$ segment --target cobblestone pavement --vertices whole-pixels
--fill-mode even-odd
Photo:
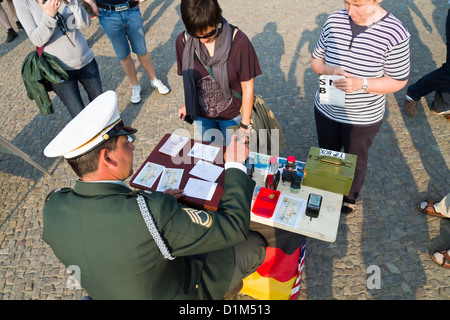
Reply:
[[[388,105],[384,123],[371,148],[368,174],[356,212],[341,218],[336,242],[330,243],[309,238],[299,300],[328,299],[394,299],[448,300],[450,296],[450,271],[439,266],[430,259],[428,252],[449,247],[449,220],[424,216],[415,207],[421,199],[440,199],[450,191],[450,122],[431,113],[428,107],[432,100],[432,94],[421,100],[418,117],[410,118],[403,110],[404,89],[398,93],[388,95]],[[0,152],[0,300],[79,299],[86,293],[67,285],[68,273],[41,238],[43,203],[48,192],[58,187],[72,186],[75,176],[63,159],[46,159],[42,153],[44,147],[71,118],[57,96],[53,98],[55,113],[49,116],[40,115],[34,102],[28,99],[20,75],[22,60],[34,47],[21,30],[17,39],[10,44],[0,43],[0,130],[2,136],[29,155],[51,173],[47,176],[15,155]],[[287,144],[281,156],[293,155],[305,160],[310,147],[317,145],[313,114],[313,97],[318,80],[310,66],[310,54],[319,35],[322,24],[328,14],[343,7],[343,1],[317,0],[313,1],[299,0],[279,1],[221,0],[225,18],[245,31],[255,47],[264,74],[256,79],[256,92],[262,95],[273,110],[283,128]],[[129,103],[131,88],[114,54],[110,43],[95,18],[89,29],[83,31],[97,57],[105,90],[114,90],[119,94],[121,112],[125,121],[140,130],[135,146],[135,167],[143,161],[164,134],[178,128],[193,129],[176,118],[177,108],[183,104],[182,78],[177,76],[174,42],[183,26],[179,13],[179,2],[172,0],[148,0],[141,5],[148,47],[158,75],[173,91],[164,97],[153,90],[142,68],[138,66],[138,74],[143,90],[143,101],[136,105]],[[409,1],[385,0],[382,5],[397,16],[411,31],[412,68],[410,82],[444,63],[445,58],[444,28],[447,0],[419,0]],[[370,289],[366,282],[374,267],[380,271],[381,288]],[[1,37],[7,38],[5,30],[1,29]],[[238,299],[249,299],[241,294]]]

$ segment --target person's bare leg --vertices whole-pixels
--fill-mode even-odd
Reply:
[[[151,81],[157,79],[153,64],[149,53],[147,52],[146,54],[142,55],[137,55],[139,61],[141,65],[144,69],[145,71],[148,75]]]
[[[4,26],[7,29],[13,28],[12,27],[9,20],[7,15],[2,6],[1,4],[0,7],[0,21]]]
[[[138,58],[141,65],[150,78],[152,87],[157,89],[160,94],[166,94],[170,92],[170,89],[165,85],[157,78],[151,58],[149,53],[147,52],[146,54],[142,55],[138,55]]]
[[[119,61],[127,77],[133,86],[139,85],[139,80],[138,82],[137,76],[136,69],[133,61],[130,54],[124,59]]]
[[[8,6],[12,16],[16,23],[17,22],[19,21],[19,20],[17,16],[15,8],[12,0],[7,0]]]

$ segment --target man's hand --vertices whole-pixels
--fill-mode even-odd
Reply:
[[[183,192],[185,191],[181,189],[168,189],[163,192],[164,193],[169,194],[176,198],[177,199],[184,197],[186,195]]]
[[[183,120],[185,119],[186,115],[186,106],[184,105],[178,109],[178,118],[182,119]]]
[[[92,10],[93,14],[97,16],[99,15],[99,10],[95,0],[82,0],[85,2],[90,5],[89,6],[93,9]]]
[[[233,162],[244,163],[247,158],[249,154],[249,142],[248,144],[249,139],[248,135],[243,134],[238,136],[234,134],[231,138],[231,141],[226,150],[224,157],[225,162]]]

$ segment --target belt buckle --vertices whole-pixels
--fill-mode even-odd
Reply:
[[[129,7],[128,3],[124,4],[123,4],[115,6],[115,11],[118,12],[125,11],[129,9]]]

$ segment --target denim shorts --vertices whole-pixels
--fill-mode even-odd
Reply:
[[[99,21],[101,26],[113,45],[114,50],[118,59],[123,61],[130,53],[130,44],[132,52],[138,55],[143,55],[147,53],[144,31],[143,26],[143,22],[139,8],[137,6],[127,10],[118,12],[110,10],[99,8]]]
[[[196,120],[194,120],[194,124],[197,129],[199,134],[201,134],[200,140],[204,142],[210,143],[214,142],[215,144],[222,145],[228,145],[231,140],[231,135],[227,128],[239,125],[242,119],[242,115],[240,114],[233,119],[225,120],[218,120],[207,118],[200,117]]]

